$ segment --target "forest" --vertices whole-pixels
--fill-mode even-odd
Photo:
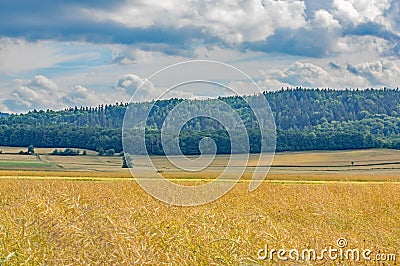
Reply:
[[[250,151],[255,153],[260,151],[260,129],[253,113],[247,103],[265,97],[269,103],[276,126],[276,151],[333,150],[374,148],[387,148],[400,149],[400,89],[345,89],[341,90],[325,89],[288,88],[272,92],[266,92],[262,94],[242,97],[223,97],[216,99],[200,100],[192,100],[190,104],[195,108],[211,109],[216,100],[225,102],[236,111],[244,123],[250,140]],[[75,107],[59,111],[47,110],[33,110],[25,114],[1,114],[0,119],[0,146],[26,146],[61,148],[74,148],[95,150],[101,153],[112,148],[117,152],[122,152],[122,129],[125,112],[128,107],[133,115],[149,112],[146,122],[146,145],[148,153],[160,155],[164,153],[160,140],[160,131],[165,119],[171,110],[184,100],[175,98],[166,100],[138,103],[117,103],[113,105],[100,105],[96,107]],[[216,121],[208,118],[200,118],[189,121],[183,128],[179,135],[179,143],[184,154],[199,154],[199,140],[205,137],[210,137],[215,141],[218,153],[231,153],[231,144],[227,130]]]

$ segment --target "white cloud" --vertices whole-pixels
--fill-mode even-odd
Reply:
[[[258,86],[264,91],[274,91],[278,90],[282,88],[293,87],[293,85],[285,82],[280,81],[276,79],[269,77],[265,77],[265,79],[263,80],[258,81]]]
[[[155,58],[161,55],[161,53],[160,52],[148,51],[143,50],[133,47],[125,45],[113,45],[111,46],[113,61],[125,65],[141,63],[149,63]]]
[[[370,22],[384,23],[385,19],[383,17],[385,11],[390,8],[391,0],[334,0],[333,3],[334,9],[334,13],[337,18],[345,23],[350,23],[356,25],[360,23],[372,21]]]
[[[178,5],[174,0],[168,0],[166,1],[145,1],[138,3],[127,2],[126,6],[122,6],[116,10],[82,9],[83,14],[89,14],[97,21],[111,21],[122,24],[126,26],[134,28],[138,27],[145,28],[156,26],[180,28],[185,27],[198,27],[211,34],[231,43],[237,43],[245,41],[251,41],[262,40],[274,33],[275,28],[289,28],[293,29],[305,26],[305,3],[302,1],[280,1],[274,0],[252,1],[227,1],[223,0],[213,1],[180,1]]]
[[[392,1],[391,5],[385,17],[384,18],[386,19],[388,26],[388,27],[391,31],[397,33],[399,36],[400,32],[400,15],[399,17],[400,9],[400,2],[395,0],[393,1]]]
[[[336,88],[340,89],[345,88],[352,88],[357,87],[364,88],[370,85],[369,81],[364,76],[356,76],[339,66],[335,69],[326,69],[311,63],[295,62],[295,63],[286,68],[280,70],[268,71],[263,72],[265,79],[259,83],[269,90],[279,89],[282,87],[294,87],[298,86],[316,88]]]
[[[339,39],[335,51],[336,52],[347,57],[349,55],[359,54],[363,54],[364,57],[368,57],[370,59],[374,57],[380,57],[385,54],[389,54],[389,53],[392,48],[393,44],[386,40],[385,39],[373,36],[346,36]]]
[[[319,27],[324,28],[330,30],[335,30],[341,27],[338,20],[335,19],[331,13],[324,9],[322,9],[315,12],[315,17],[313,21],[312,19],[312,25],[316,27]]]
[[[123,88],[128,95],[132,95],[137,92],[138,88],[143,85],[144,86],[145,86],[142,91],[144,91],[142,93],[149,95],[154,89],[154,87],[152,83],[148,81],[145,84],[145,79],[142,78],[134,74],[126,74],[122,76],[118,79],[117,85],[118,87]]]
[[[229,1],[225,0],[207,1],[182,0],[178,4],[172,0],[161,1],[128,0],[116,5],[107,5],[107,9],[101,5],[74,5],[73,16],[78,18],[85,14],[86,27],[78,20],[77,28],[82,24],[82,32],[56,32],[55,37],[51,34],[54,29],[45,28],[35,43],[16,38],[0,38],[0,103],[1,110],[25,110],[35,108],[63,108],[67,105],[90,105],[102,102],[128,101],[145,77],[171,64],[193,58],[215,60],[233,64],[249,74],[268,90],[289,86],[336,87],[399,86],[399,63],[400,5],[398,0],[312,0],[308,1],[282,0]],[[163,90],[158,84],[148,84],[139,96],[144,100],[158,99]],[[196,93],[174,91],[174,97],[197,97]],[[338,64],[337,70],[328,66],[330,60]],[[310,1],[316,3],[310,11]],[[177,74],[186,78],[187,72]],[[264,69],[262,78],[258,69]],[[31,36],[28,28],[28,33],[20,37]],[[12,84],[15,78],[21,79]],[[23,80],[33,76],[32,80]]]
[[[305,26],[305,6],[304,2],[298,1],[283,1],[265,0],[260,3],[259,1],[230,1],[228,5],[226,1],[212,2],[208,2],[201,11],[203,15],[199,17],[199,26],[204,27],[214,34],[231,43],[236,43],[246,41],[258,41],[263,40],[274,33],[276,28],[286,28],[295,29]]]
[[[0,72],[7,75],[14,75],[19,73],[53,66],[67,59],[67,57],[59,54],[59,49],[52,46],[47,42],[37,42],[33,43],[20,39],[4,38],[0,38]]]
[[[4,108],[3,110],[14,112],[23,112],[34,109],[51,109],[58,110],[70,107],[71,106],[96,106],[102,103],[114,103],[120,100],[121,96],[119,93],[113,95],[113,97],[107,96],[103,94],[97,94],[92,90],[81,85],[77,85],[67,89],[62,88],[45,76],[39,75],[30,80],[17,80],[15,88],[7,97],[3,99],[0,107]]]
[[[380,27],[394,32],[398,31],[397,14],[398,7],[393,0],[334,0],[329,4],[324,1],[310,15],[310,2],[293,0],[288,1],[276,0],[269,0],[247,1],[243,0],[229,1],[224,0],[208,1],[199,1],[183,0],[178,5],[173,0],[159,1],[128,1],[124,4],[112,10],[85,8],[81,9],[84,14],[88,14],[99,22],[112,22],[120,24],[126,27],[148,29],[152,27],[170,29],[194,28],[203,34],[200,38],[207,36],[211,38],[217,37],[213,42],[220,43],[219,39],[234,47],[243,43],[249,43],[266,41],[277,34],[282,40],[282,46],[286,47],[285,40],[289,42],[288,47],[282,50],[273,45],[268,47],[264,52],[277,51],[285,53],[316,56],[308,49],[307,39],[323,38],[327,42],[321,44],[326,51],[322,51],[316,54],[324,56],[338,51],[336,47],[342,35],[353,35],[352,30],[364,23],[374,23],[376,29],[366,29],[366,32],[356,33],[362,35],[379,35],[379,32],[372,32]],[[290,42],[300,43],[299,45],[304,51],[290,52]],[[121,63],[131,63],[136,61],[136,56],[121,56]],[[186,42],[185,50],[191,50],[186,45],[188,41],[193,46],[199,46],[197,41],[184,38],[184,42],[180,39],[177,43]],[[166,45],[173,46],[173,41],[166,40]],[[281,31],[285,32],[284,36],[278,35]],[[296,41],[290,38],[291,33]],[[302,41],[302,35],[307,35]],[[197,38],[193,36],[187,38]]]
[[[358,23],[359,21],[359,13],[350,1],[342,0],[333,0],[333,4],[335,8],[334,12],[336,16],[337,17],[344,22],[351,23]]]
[[[204,96],[200,93],[202,92],[201,88],[196,91],[201,94],[193,93],[193,86],[186,86],[186,88],[179,87],[172,89],[167,88],[153,84],[150,80],[144,79],[134,74],[126,74],[121,76],[117,83],[118,87],[123,89],[125,94],[129,96],[134,102],[139,101],[147,101],[163,99],[174,98],[174,97],[181,98],[194,98],[197,96]]]
[[[385,86],[390,87],[398,87],[400,80],[400,60],[390,60],[382,59],[372,62],[367,62],[359,64],[353,65],[349,64],[348,69],[357,76],[366,78],[370,83],[371,85],[381,87]]]
[[[60,98],[63,93],[61,89],[53,82],[44,76],[39,75],[30,80],[17,80],[16,83],[17,83],[16,87],[9,96],[3,103],[7,106],[9,110],[16,111],[24,111],[36,108],[37,109],[45,109],[51,107],[56,109],[60,109],[65,107],[60,100]]]
[[[393,60],[382,59],[374,61],[355,64],[350,64],[343,66],[336,64],[332,67],[323,67],[315,65],[311,63],[296,62],[288,67],[283,69],[263,72],[265,79],[260,84],[271,90],[278,89],[282,87],[288,87],[301,86],[305,87],[322,88],[326,87],[339,89],[348,88],[387,87],[397,87],[400,82],[400,60]]]
[[[75,85],[77,86],[74,86],[68,91],[66,95],[62,97],[61,101],[67,105],[72,106],[95,106],[99,104],[103,103],[104,99],[102,95],[98,95],[93,91],[85,87],[80,85]]]
[[[269,73],[269,79],[274,79],[285,83],[286,84],[297,84],[302,86],[311,87],[324,87],[328,84],[332,84],[334,82],[334,78],[328,73],[320,67],[314,65],[310,63],[306,63],[296,62],[287,68],[283,70],[279,70],[273,71]]]

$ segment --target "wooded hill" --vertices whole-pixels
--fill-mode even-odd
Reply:
[[[251,152],[259,152],[260,148],[258,127],[254,115],[249,109],[246,100],[257,100],[257,97],[266,97],[273,113],[277,131],[276,151],[325,150],[376,148],[391,148],[400,149],[400,89],[335,90],[329,89],[308,89],[296,88],[264,93],[260,95],[248,96],[244,99],[240,97],[219,98],[236,110],[245,124],[250,136]],[[0,116],[0,146],[20,146],[80,148],[101,151],[113,149],[117,152],[122,151],[121,132],[124,115],[129,104],[120,103],[113,105],[100,105],[96,107],[76,107],[61,111],[43,110],[34,110],[26,114]],[[183,128],[180,137],[180,143],[184,154],[199,154],[198,143],[205,136],[213,138],[217,145],[217,153],[230,153],[230,142],[226,130],[214,121],[205,118],[191,121]],[[160,130],[167,114],[183,99],[171,99],[154,102],[135,103],[131,106],[138,114],[149,109],[150,114],[146,122],[147,128],[146,141],[149,154],[164,154],[160,142]],[[192,104],[208,107],[204,102],[212,100],[194,100]]]

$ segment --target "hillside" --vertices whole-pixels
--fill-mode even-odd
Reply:
[[[297,88],[264,93],[260,95],[246,97],[247,100],[257,100],[257,97],[266,97],[272,110],[277,129],[277,151],[358,149],[367,148],[393,148],[400,149],[400,89],[366,90],[329,90]],[[0,146],[27,146],[32,144],[36,147],[72,147],[102,151],[113,148],[118,152],[122,150],[121,139],[121,131],[124,115],[128,104],[119,103],[114,105],[100,105],[96,107],[76,107],[61,111],[43,110],[34,110],[26,114],[4,116],[0,118]],[[185,154],[198,154],[198,141],[205,136],[214,137],[218,153],[229,153],[230,142],[226,131],[217,123],[203,119],[191,120],[183,129],[180,140]],[[147,142],[150,154],[163,154],[162,148],[159,144],[160,129],[169,111],[182,101],[180,98],[154,102],[136,103],[131,107],[138,113],[148,109],[154,104],[147,121]],[[258,152],[260,149],[257,137],[259,133],[254,117],[244,99],[239,97],[219,98],[236,110],[245,124],[250,136],[251,152]],[[194,105],[204,105],[204,101],[199,101],[192,101]]]

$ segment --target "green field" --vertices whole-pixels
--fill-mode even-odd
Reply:
[[[21,161],[9,161],[4,160],[0,161],[0,168],[14,169],[25,168],[45,168],[51,166],[51,164],[43,162],[39,162]]]

